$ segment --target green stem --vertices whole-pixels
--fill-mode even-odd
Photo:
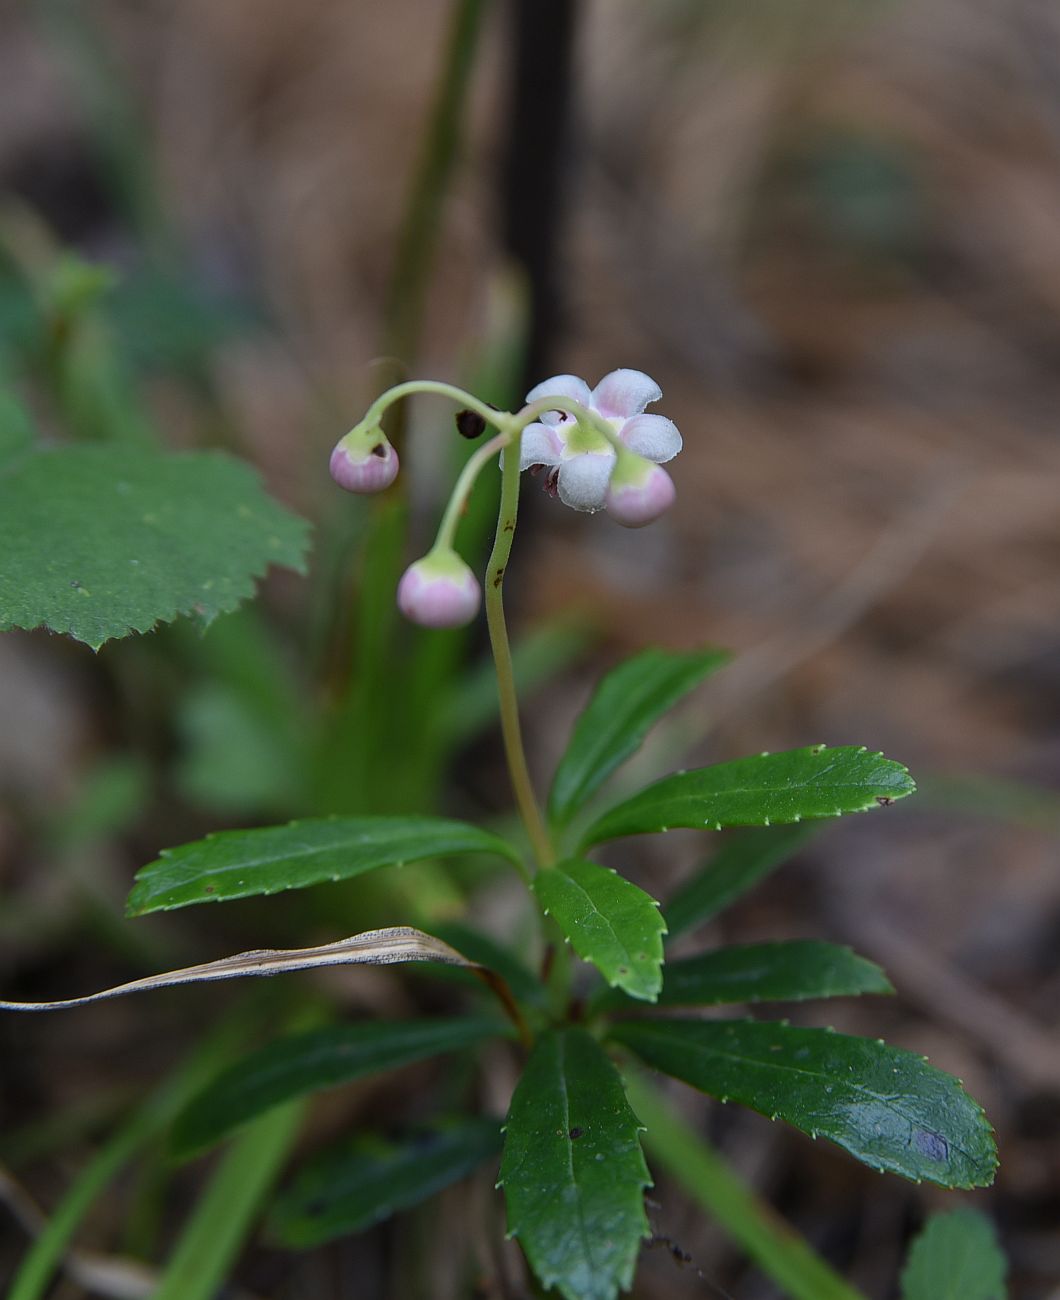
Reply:
[[[514,425],[503,468],[500,505],[496,536],[486,570],[485,599],[487,622],[497,676],[503,741],[515,799],[539,867],[549,867],[555,863],[555,853],[533,790],[522,740],[511,653],[503,607],[503,582],[512,546],[517,518],[520,474],[519,447],[524,420],[520,414],[513,423],[510,416],[504,418]]]
[[[405,397],[420,394],[443,396],[476,412],[489,424],[499,428],[506,427],[511,423],[512,417],[497,411],[471,394],[456,386],[438,381],[416,380],[402,383],[388,389],[373,402],[360,424],[379,425],[384,413],[391,405]]]
[[[504,432],[479,447],[465,463],[450,498],[437,533],[435,547],[452,548],[456,528],[465,508],[476,478],[486,463],[509,443],[511,434]]]
[[[846,1283],[772,1208],[758,1198],[698,1134],[678,1117],[641,1073],[625,1070],[629,1101],[646,1128],[643,1140],[648,1153],[703,1207],[792,1300],[865,1300],[864,1296]]]

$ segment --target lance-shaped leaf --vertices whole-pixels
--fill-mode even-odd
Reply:
[[[779,1023],[741,1021],[645,1020],[616,1024],[611,1036],[630,1047],[647,1063],[723,1101],[734,1100],[773,1118],[781,1118],[812,1136],[828,1138],[871,1167],[949,1187],[985,1186],[992,1181],[997,1160],[992,1130],[980,1106],[963,1091],[958,1080],[927,1064],[921,1056],[885,1045],[879,1041]]]
[[[440,818],[366,816],[298,821],[285,825],[242,831],[223,831],[186,845],[162,851],[160,858],[140,870],[127,904],[127,915],[137,916],[196,903],[241,898],[356,877],[369,870],[432,857],[473,852],[489,852],[513,859],[514,851],[503,839],[469,824]]]
[[[895,991],[880,967],[846,948],[825,942],[800,940],[728,947],[666,964],[659,1004],[671,1006],[718,1005],[725,1003],[798,1000],[867,994],[890,994]]]
[[[659,1006],[703,1006],[771,1001],[798,1001],[816,998],[894,993],[892,986],[879,966],[853,953],[850,949],[824,942],[799,940],[727,947],[689,958],[668,961],[664,969],[662,990],[658,999]],[[629,1004],[618,991],[610,991],[594,1005],[610,1009]]]
[[[913,792],[915,787],[906,767],[859,747],[828,748],[820,745],[781,753],[758,755],[664,778],[604,814],[587,832],[583,842],[588,845],[622,836],[680,827],[697,829],[796,823],[808,819],[826,818],[886,805]]]
[[[485,1039],[507,1035],[507,1028],[496,1019],[470,1018],[393,1022],[368,1022],[309,1031],[279,1039],[228,1068],[192,1101],[176,1122],[173,1139],[175,1149],[183,1156],[204,1149],[252,1117],[294,1098],[477,1044]]]
[[[623,762],[638,749],[649,730],[667,711],[729,657],[719,650],[676,652],[650,647],[625,662],[604,677],[575,725],[571,739],[555,773],[549,797],[549,814],[555,825],[563,825]]]
[[[16,460],[0,482],[0,629],[44,627],[68,634],[96,649],[109,639],[147,630],[185,614],[196,614],[207,622],[253,595],[255,580],[273,563],[302,570],[308,526],[267,496],[252,468],[219,452],[166,454],[143,447],[104,445],[73,447],[33,454]]]
[[[683,885],[664,908],[669,940],[710,920],[791,856],[814,834],[817,828],[812,822],[786,826],[746,829],[733,832],[722,840],[720,847],[708,863]]]
[[[628,1103],[619,1073],[595,1040],[581,1029],[551,1030],[540,1036],[513,1096],[507,1121],[500,1179],[506,1197],[509,1233],[518,1239],[532,1267],[546,1288],[556,1287],[567,1300],[610,1300],[630,1285],[641,1238],[649,1232],[642,1195],[651,1180],[639,1145],[640,1126]]]
[[[1005,1300],[1007,1261],[999,1248],[992,1224],[984,1216],[969,1208],[963,1207],[947,1213],[934,1216],[913,1243],[902,1277],[902,1300]]]
[[[598,968],[610,985],[621,988],[632,997],[654,1001],[662,984],[663,935],[666,927],[654,899],[611,869],[586,860],[571,859],[537,873],[532,886],[545,911],[553,917],[578,955]]]
[[[501,1149],[501,1126],[497,1119],[471,1118],[434,1127],[393,1140],[374,1134],[359,1134],[336,1150],[328,1150],[301,1168],[292,1185],[278,1199],[269,1220],[270,1234],[284,1247],[308,1249],[359,1231],[423,1201],[462,1178]]]

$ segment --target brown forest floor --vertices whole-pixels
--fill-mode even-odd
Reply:
[[[678,753],[710,723],[700,760],[813,742],[864,743],[906,761],[930,788],[919,802],[836,828],[716,927],[709,939],[818,936],[849,943],[886,966],[899,998],[827,1008],[830,1023],[922,1051],[963,1079],[997,1125],[1003,1162],[996,1188],[973,1198],[995,1217],[1013,1261],[1015,1300],[1060,1297],[1060,886],[1057,803],[995,817],[974,792],[950,808],[940,778],[957,774],[1060,786],[1060,15],[1036,0],[909,0],[861,21],[846,3],[718,5],[597,0],[584,8],[577,65],[578,118],[568,185],[552,196],[566,211],[565,317],[552,342],[552,368],[596,377],[621,364],[653,373],[686,440],[673,516],[645,533],[628,533],[535,499],[521,558],[521,625],[574,608],[602,629],[602,654],[535,700],[529,726],[537,760],[553,757],[601,662],[646,642],[725,644],[739,657],[655,748]],[[168,205],[207,274],[253,279],[279,326],[276,335],[220,350],[213,375],[244,446],[281,496],[311,515],[324,491],[308,452],[324,456],[333,436],[319,410],[355,411],[369,383],[386,266],[445,25],[445,5],[268,0],[137,4],[105,0],[93,8],[139,98]],[[55,906],[56,924],[0,951],[0,976],[37,969],[55,990],[105,981],[85,946],[72,954],[63,932],[71,900],[17,833],[18,811],[69,789],[101,736],[82,661],[33,636],[0,642],[0,846],[0,890]],[[733,1162],[873,1297],[890,1298],[907,1234],[925,1212],[958,1198],[880,1177],[763,1119],[691,1101]],[[494,22],[484,43],[465,155],[449,199],[420,372],[451,376],[486,323],[504,269],[495,237],[503,24]],[[20,5],[0,5],[0,83],[18,110],[0,119],[0,179],[80,204],[81,119],[63,61]],[[10,1126],[63,1109],[86,1088],[132,1089],[169,1056],[135,1007],[23,1030]],[[483,1187],[443,1197],[438,1236],[423,1221],[377,1232],[291,1274],[258,1258],[241,1275],[248,1293],[272,1297],[402,1296],[405,1250],[437,1251],[438,1300],[454,1292],[444,1246]],[[694,1257],[682,1268],[660,1247],[644,1256],[636,1297],[773,1296],[664,1180],[653,1194],[655,1227]],[[675,837],[626,861],[660,892],[698,860],[698,841]],[[50,1205],[86,1156],[83,1144],[30,1170],[33,1193]],[[91,864],[115,906],[134,863]],[[156,404],[178,440],[187,414],[179,393],[159,390]],[[121,236],[101,218],[85,251],[121,257]],[[0,1211],[0,1273],[22,1242]],[[377,995],[401,1005],[400,981],[380,980]],[[112,1226],[102,1205],[91,1229],[105,1242]]]

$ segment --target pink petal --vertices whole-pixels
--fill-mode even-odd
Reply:
[[[614,452],[582,453],[560,463],[557,493],[561,500],[575,510],[592,513],[604,507],[609,481],[615,459]]]
[[[542,423],[532,423],[523,430],[520,448],[520,469],[524,470],[533,465],[553,466],[559,462],[563,446],[562,441],[552,428]]]
[[[335,446],[330,459],[330,474],[336,483],[348,491],[361,494],[371,494],[382,491],[392,483],[398,474],[399,466],[398,455],[390,443],[384,439],[373,449],[360,455],[352,454],[344,438]]]
[[[587,408],[590,404],[591,396],[587,383],[574,375],[565,374],[555,376],[540,383],[531,389],[526,396],[527,403],[551,396],[561,396],[571,398]],[[541,417],[542,422],[551,425],[559,424],[563,418],[570,420],[571,416],[558,417],[554,412],[545,412]]]
[[[620,369],[607,374],[596,386],[591,393],[591,401],[594,408],[607,418],[628,418],[641,414],[646,406],[660,399],[662,395],[661,389],[651,378],[642,372],[629,369]]]
[[[606,498],[606,508],[616,522],[626,527],[637,528],[652,522],[665,512],[672,505],[675,498],[675,488],[667,472],[654,464],[642,484],[627,484],[609,487]]]
[[[656,463],[663,463],[670,460],[681,451],[683,444],[681,435],[673,422],[662,416],[645,414],[636,416],[626,422],[619,435],[624,443],[634,452]]]
[[[470,622],[477,612],[480,601],[480,587],[470,569],[450,575],[433,573],[422,561],[409,566],[400,580],[397,591],[397,602],[402,613],[411,621],[427,627],[436,628],[460,627]]]

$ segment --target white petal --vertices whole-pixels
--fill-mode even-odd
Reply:
[[[646,406],[660,399],[663,393],[654,380],[642,372],[629,369],[620,369],[607,374],[593,389],[591,399],[593,407],[607,418],[628,418],[641,414]]]
[[[612,451],[600,453],[586,453],[574,456],[561,462],[558,481],[558,493],[561,500],[573,509],[585,512],[594,512],[603,508],[615,457]]]
[[[527,403],[551,396],[562,396],[570,398],[586,407],[590,405],[590,391],[586,382],[576,376],[564,374],[552,377],[540,383],[531,389],[526,396]],[[561,421],[553,412],[547,412],[540,417],[545,424],[554,425]]]
[[[683,444],[682,437],[674,423],[665,417],[647,414],[637,416],[627,421],[618,434],[629,448],[647,459],[660,463],[668,462],[681,451]]]
[[[524,470],[533,465],[553,466],[559,462],[563,445],[559,437],[552,428],[542,423],[532,423],[523,430],[520,449],[520,469]]]

